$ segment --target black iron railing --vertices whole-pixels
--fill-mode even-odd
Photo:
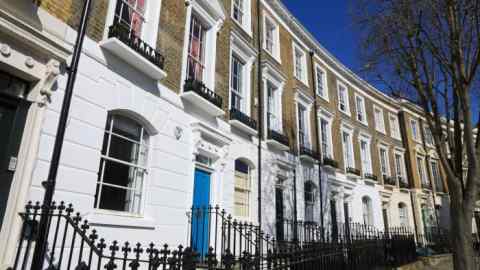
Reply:
[[[233,259],[240,259],[245,253],[252,254],[259,252],[260,247],[269,248],[273,245],[272,239],[261,231],[260,227],[251,223],[242,222],[234,218],[218,207],[209,206],[201,208],[192,208],[188,214],[189,218],[189,225],[188,236],[190,245],[194,251],[200,254],[199,261],[205,263],[210,249],[216,254],[225,254],[228,250]]]
[[[421,256],[430,256],[438,254],[447,254],[452,252],[453,248],[453,242],[451,238],[450,233],[448,230],[440,228],[436,226],[428,226],[423,228],[423,234],[417,234],[416,236],[417,254]],[[480,261],[480,234],[472,234],[472,239],[474,254],[474,259]]]
[[[401,188],[405,188],[405,189],[409,188],[409,186],[408,182],[405,182],[408,180],[399,177],[398,180],[400,189]]]
[[[277,131],[270,129],[268,129],[268,139],[271,139],[276,141],[286,146],[289,146],[289,140],[287,136],[283,134],[282,134]]]
[[[395,186],[396,185],[396,181],[395,178],[391,177],[387,175],[383,175],[384,186],[385,185]]]
[[[364,176],[365,178],[370,180],[377,181],[378,179],[376,175],[369,173],[365,173]]]
[[[47,238],[49,251],[45,259],[45,269],[79,269],[83,270],[92,269],[105,269],[109,270],[120,269],[158,269],[168,267],[172,269],[185,269],[194,270],[198,255],[189,248],[185,248],[181,246],[173,247],[166,245],[157,246],[153,243],[146,245],[135,243],[113,241],[109,242],[99,236],[95,229],[90,228],[88,221],[82,219],[80,213],[74,214],[74,208],[70,205],[66,206],[63,202],[58,206],[54,204],[49,207],[43,207],[38,204],[33,205],[29,203],[26,207],[25,212],[21,214],[23,221],[20,241],[18,246],[14,264],[10,269],[20,269],[25,270],[29,266],[31,249],[36,243],[38,236],[36,232],[41,215],[48,215],[50,219],[50,230]]]
[[[38,221],[43,214],[50,218],[50,228],[47,238],[48,253],[45,259],[44,269],[72,269],[85,270],[90,269],[103,270],[128,269],[132,270],[143,269],[193,270],[201,268],[211,270],[223,269],[260,270],[302,269],[309,270],[350,269],[375,269],[386,266],[391,267],[401,265],[415,261],[415,239],[411,233],[405,230],[391,230],[384,233],[367,226],[351,224],[346,225],[338,224],[335,235],[324,238],[320,235],[325,232],[315,222],[291,222],[286,224],[296,231],[296,239],[281,241],[276,241],[268,236],[256,225],[235,220],[223,210],[217,207],[193,208],[189,213],[188,247],[135,243],[103,240],[79,213],[75,214],[72,206],[63,204],[45,207],[30,203],[21,215],[24,221],[14,264],[8,269],[29,269],[31,261],[31,251],[37,240],[37,231]]]
[[[323,160],[323,165],[328,166],[335,168],[338,168],[338,162],[333,159],[328,157],[324,157]]]
[[[147,59],[147,60],[161,69],[164,69],[165,57],[157,50],[153,48],[145,42],[138,37],[135,32],[131,31],[128,26],[123,25],[120,23],[115,23],[109,27],[108,38],[116,38],[129,47]]]
[[[315,160],[318,159],[318,152],[311,149],[311,147],[305,146],[304,145],[300,145],[300,155],[303,155],[308,156]]]
[[[361,176],[361,171],[358,169],[352,167],[348,167],[347,166],[346,171],[348,174],[352,174],[357,176]]]
[[[431,191],[432,190],[432,186],[431,183],[426,183],[422,182],[421,184],[422,188],[423,189]]]
[[[207,88],[203,82],[193,79],[188,79],[185,81],[184,88],[184,92],[190,92],[188,91],[194,92],[202,97],[219,108],[222,108],[223,101],[221,97],[211,90]]]
[[[257,130],[257,121],[251,118],[247,115],[239,110],[232,108],[230,111],[230,119],[233,120],[237,120],[249,127],[255,130]]]

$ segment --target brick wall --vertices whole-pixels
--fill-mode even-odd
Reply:
[[[84,0],[42,0],[40,6],[55,17],[66,23],[75,30],[78,26],[84,1]],[[87,36],[96,41],[100,41],[103,37],[108,6],[108,0],[96,0],[92,2],[92,7],[90,15],[89,24],[87,30]]]

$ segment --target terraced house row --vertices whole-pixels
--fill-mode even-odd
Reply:
[[[437,226],[448,228],[449,201],[442,171],[421,109],[407,100],[391,97],[379,91],[351,71],[326,50],[278,0],[95,0],[91,14],[68,123],[54,200],[71,203],[104,237],[135,242],[155,241],[176,244],[187,241],[190,228],[187,213],[191,208],[218,205],[238,220],[261,225],[263,230],[279,240],[290,238],[291,226],[295,221],[324,227],[327,232],[338,223],[357,222],[381,229],[398,226],[408,227],[422,235]],[[44,190],[40,183],[46,179],[66,82],[65,64],[69,62],[83,0],[4,0],[0,5],[0,175],[1,179],[0,214],[1,229],[0,247],[14,246],[20,231],[21,220],[18,215],[28,200],[41,200]],[[1,248],[1,261],[5,266],[12,261],[14,248]]]

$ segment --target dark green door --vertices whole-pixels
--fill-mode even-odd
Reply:
[[[17,109],[11,102],[5,102],[0,99],[0,224],[2,224],[7,202],[12,179],[13,175],[13,162],[11,165],[10,163],[16,160],[12,160],[11,151],[11,142],[12,140],[15,117]]]

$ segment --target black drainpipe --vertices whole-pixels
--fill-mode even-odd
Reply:
[[[263,127],[263,107],[262,84],[262,79],[261,58],[262,54],[261,37],[261,0],[257,0],[257,24],[258,30],[257,37],[258,59],[257,70],[257,74],[258,102],[257,107],[258,129],[258,171],[257,169],[258,177],[258,212],[258,222],[259,228],[262,228],[262,159],[262,149]]]
[[[324,241],[324,213],[323,200],[322,171],[321,166],[323,162],[322,159],[322,152],[320,148],[320,142],[319,125],[318,120],[319,122],[317,103],[316,91],[317,85],[316,86],[317,81],[315,79],[315,69],[314,60],[315,52],[311,50],[310,54],[311,66],[311,77],[313,82],[312,87],[313,85],[314,108],[315,112],[315,122],[316,144],[318,160],[318,175],[319,181],[320,213],[321,233],[321,237]]]

